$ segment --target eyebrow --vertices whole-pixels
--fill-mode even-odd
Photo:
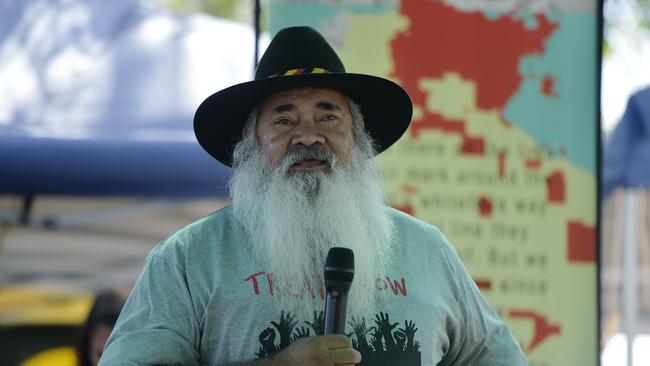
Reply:
[[[333,111],[337,111],[341,112],[343,110],[339,106],[331,102],[318,102],[316,105],[317,108],[324,110]],[[286,104],[282,104],[277,106],[273,108],[272,113],[281,113],[294,110],[296,109],[295,105],[288,103]]]
[[[318,107],[318,108],[331,111],[342,111],[342,109],[337,105],[333,103],[329,102],[320,102],[315,105]]]
[[[295,109],[295,106],[292,104],[281,104],[273,108],[272,113],[280,113],[290,111]]]

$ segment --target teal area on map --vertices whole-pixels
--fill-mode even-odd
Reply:
[[[282,28],[290,26],[303,25],[308,25],[313,27],[317,27],[323,22],[332,20],[339,14],[345,11],[357,14],[380,14],[388,12],[399,12],[399,1],[387,4],[338,4],[316,3],[303,3],[299,4],[293,3],[273,2],[270,7],[270,33],[273,35]]]
[[[520,72],[524,79],[519,89],[506,106],[502,114],[506,120],[529,134],[539,146],[547,146],[554,150],[564,148],[567,160],[595,175],[597,130],[597,81],[596,18],[594,14],[576,13],[555,13],[550,19],[561,24],[554,34],[546,41],[546,54],[526,56],[520,64]],[[554,81],[554,96],[546,96],[542,94],[540,86],[544,77],[551,77]]]

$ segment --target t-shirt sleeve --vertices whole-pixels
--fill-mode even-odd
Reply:
[[[445,252],[444,259],[452,276],[452,281],[457,304],[459,304],[458,318],[448,324],[447,334],[450,340],[449,349],[440,365],[506,366],[514,366],[527,365],[526,359],[519,345],[512,334],[509,328],[498,316],[482,295],[452,246],[444,239],[448,248]]]
[[[106,345],[100,362],[100,366],[121,365],[198,365],[200,332],[197,317],[193,308],[185,274],[181,267],[175,263],[174,258],[160,257],[155,249],[148,257],[143,271],[125,305],[114,329]]]

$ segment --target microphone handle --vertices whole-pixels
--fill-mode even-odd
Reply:
[[[344,334],[346,318],[347,296],[347,291],[332,290],[327,292],[325,302],[325,307],[324,334]]]

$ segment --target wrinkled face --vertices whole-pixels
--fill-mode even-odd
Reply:
[[[317,88],[299,88],[276,93],[266,98],[260,105],[255,134],[263,153],[269,157],[272,168],[278,167],[285,156],[298,145],[311,146],[317,145],[334,153],[340,161],[344,164],[348,161],[353,142],[353,119],[345,95],[333,89]],[[329,170],[329,163],[316,159],[306,159],[297,162],[289,167],[289,173],[297,171],[324,170]]]

